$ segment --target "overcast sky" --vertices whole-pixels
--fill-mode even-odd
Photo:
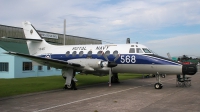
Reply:
[[[123,44],[126,42],[126,38],[130,38],[132,43],[138,42],[148,47],[154,51],[158,54],[166,57],[168,52],[173,56],[179,56],[185,54],[191,56],[200,56],[200,0],[0,0],[0,24],[5,25],[18,27],[22,27],[21,22],[24,21],[30,21],[34,26],[38,30],[53,32],[58,33],[63,33],[63,22],[66,18],[66,34],[71,35],[98,39],[116,44]],[[105,42],[102,43],[106,44]]]

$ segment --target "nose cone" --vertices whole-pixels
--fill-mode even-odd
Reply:
[[[182,73],[186,75],[195,75],[197,71],[197,66],[195,64],[191,64],[189,65],[183,65],[182,68]]]

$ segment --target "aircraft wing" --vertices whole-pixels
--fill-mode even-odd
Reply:
[[[35,56],[25,54],[13,52],[7,52],[4,54],[7,54],[17,56],[23,57],[29,59],[38,63],[42,65],[49,66],[56,68],[63,69],[61,68],[72,67],[70,68],[77,67],[82,67],[81,65],[76,63],[71,63],[70,61],[70,63],[66,61],[57,60],[57,59],[46,58]]]

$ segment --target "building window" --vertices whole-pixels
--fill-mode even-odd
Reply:
[[[23,71],[28,71],[32,70],[32,62],[23,62]]]
[[[3,71],[4,71],[8,72],[9,70],[9,63],[7,62],[1,62],[0,65],[0,72]]]
[[[47,70],[51,70],[51,67],[49,66],[47,66]]]
[[[43,67],[42,66],[38,66],[38,70],[42,70]]]

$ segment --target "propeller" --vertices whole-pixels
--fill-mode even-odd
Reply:
[[[102,50],[102,54],[104,58],[105,58],[108,63],[107,62],[107,67],[111,68],[109,70],[109,86],[111,86],[111,82],[112,72],[112,67],[118,66],[117,65],[117,63],[115,62],[120,56],[117,52],[117,56],[116,54],[115,57],[114,61],[109,61],[109,60],[103,51]]]

